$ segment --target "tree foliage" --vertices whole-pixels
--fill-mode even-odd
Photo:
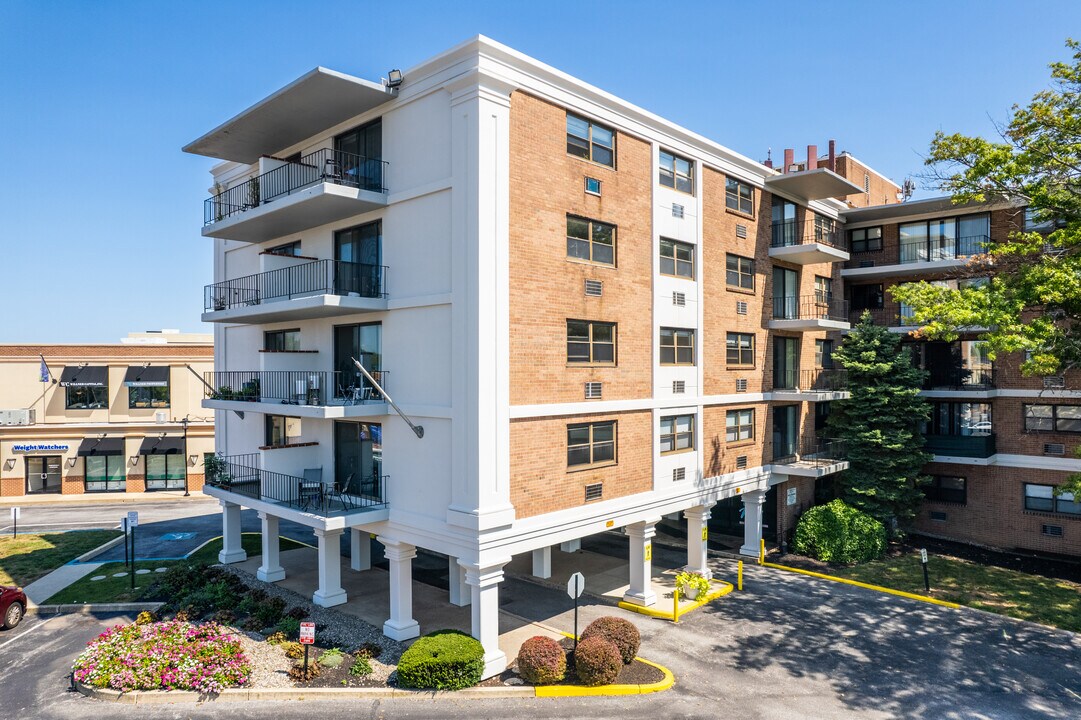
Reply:
[[[850,398],[835,403],[827,423],[832,436],[847,440],[850,466],[840,477],[841,498],[848,504],[878,520],[895,532],[912,522],[922,499],[920,470],[932,457],[922,450],[925,441],[917,424],[930,416],[930,406],[920,395],[925,373],[913,365],[910,350],[901,348],[899,335],[873,323],[870,314],[866,312],[834,354],[834,360],[847,370]]]

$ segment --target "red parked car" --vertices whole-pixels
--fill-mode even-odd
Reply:
[[[12,586],[0,586],[0,629],[11,629],[17,626],[24,616],[27,604],[27,597],[21,588]]]

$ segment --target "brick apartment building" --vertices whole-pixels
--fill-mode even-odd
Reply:
[[[789,533],[799,513],[814,502],[816,482],[847,468],[842,446],[821,435],[830,402],[847,398],[843,373],[832,367],[831,355],[850,323],[842,268],[853,260],[849,227],[877,227],[877,212],[909,213],[914,205],[876,207],[897,198],[898,187],[846,153],[821,156],[813,145],[799,166],[788,151],[781,170],[743,156],[482,36],[478,36],[380,84],[317,68],[191,143],[184,150],[217,159],[202,235],[214,238],[215,275],[204,296],[204,320],[215,324],[216,367],[204,407],[217,410],[216,445],[227,460],[205,487],[223,506],[223,562],[241,561],[239,509],[256,508],[271,539],[282,517],[310,526],[318,540],[319,580],[313,600],[327,606],[350,601],[341,585],[340,535],[350,532],[351,570],[369,569],[369,532],[385,546],[391,585],[386,635],[404,640],[421,632],[411,613],[411,564],[418,551],[447,557],[451,603],[473,606],[473,633],[486,648],[486,676],[503,670],[496,617],[502,568],[514,555],[530,554],[536,576],[548,576],[553,546],[570,551],[587,535],[621,528],[629,541],[628,601],[651,606],[651,539],[664,516],[686,519],[689,568],[706,572],[703,526],[742,535],[741,553],[756,554],[760,537]],[[276,543],[266,543],[259,575],[270,582],[284,578]]]

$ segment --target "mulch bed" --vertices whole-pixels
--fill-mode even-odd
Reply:
[[[619,675],[613,684],[648,684],[658,682],[664,679],[664,673],[659,669],[636,659],[628,665],[624,666]],[[574,640],[564,637],[559,643],[567,654],[567,670],[565,678],[560,682],[553,684],[563,686],[571,686],[580,685],[576,675],[573,657]],[[506,685],[508,680],[518,679],[521,685],[532,686],[532,684],[522,680],[516,670],[516,661],[511,666],[501,674],[482,682],[480,687]]]
[[[307,682],[299,681],[294,681],[294,686],[300,688],[352,688],[385,687],[390,683],[368,677],[350,675],[350,670],[357,656],[349,653],[343,653],[341,665],[335,669],[321,664],[319,676]],[[309,665],[318,659],[327,648],[319,648],[312,646],[309,652]],[[292,661],[302,665],[304,659]]]

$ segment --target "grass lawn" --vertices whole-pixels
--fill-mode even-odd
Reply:
[[[928,564],[932,597],[996,613],[1076,632],[1081,631],[1081,585],[1067,581],[1029,574],[954,558],[931,555]],[[910,551],[852,567],[830,567],[820,572],[921,595],[926,594],[919,552]]]
[[[14,538],[9,535],[0,538],[0,585],[26,585],[83,554],[119,536],[120,532],[113,530],[82,530],[60,533],[38,534],[21,534]]]
[[[222,548],[222,540],[219,538],[211,541],[185,560],[136,562],[136,569],[148,569],[151,573],[135,576],[135,589],[131,590],[131,576],[113,577],[114,573],[124,572],[128,569],[123,562],[107,564],[46,600],[44,604],[60,604],[134,602],[142,599],[143,594],[160,574],[152,572],[157,568],[168,567],[178,564],[192,564],[211,565],[218,562],[217,557]],[[261,555],[261,533],[242,533],[242,545],[249,556]],[[280,536],[279,545],[281,551],[297,549],[304,545]],[[105,575],[107,579],[91,582],[90,576]]]

